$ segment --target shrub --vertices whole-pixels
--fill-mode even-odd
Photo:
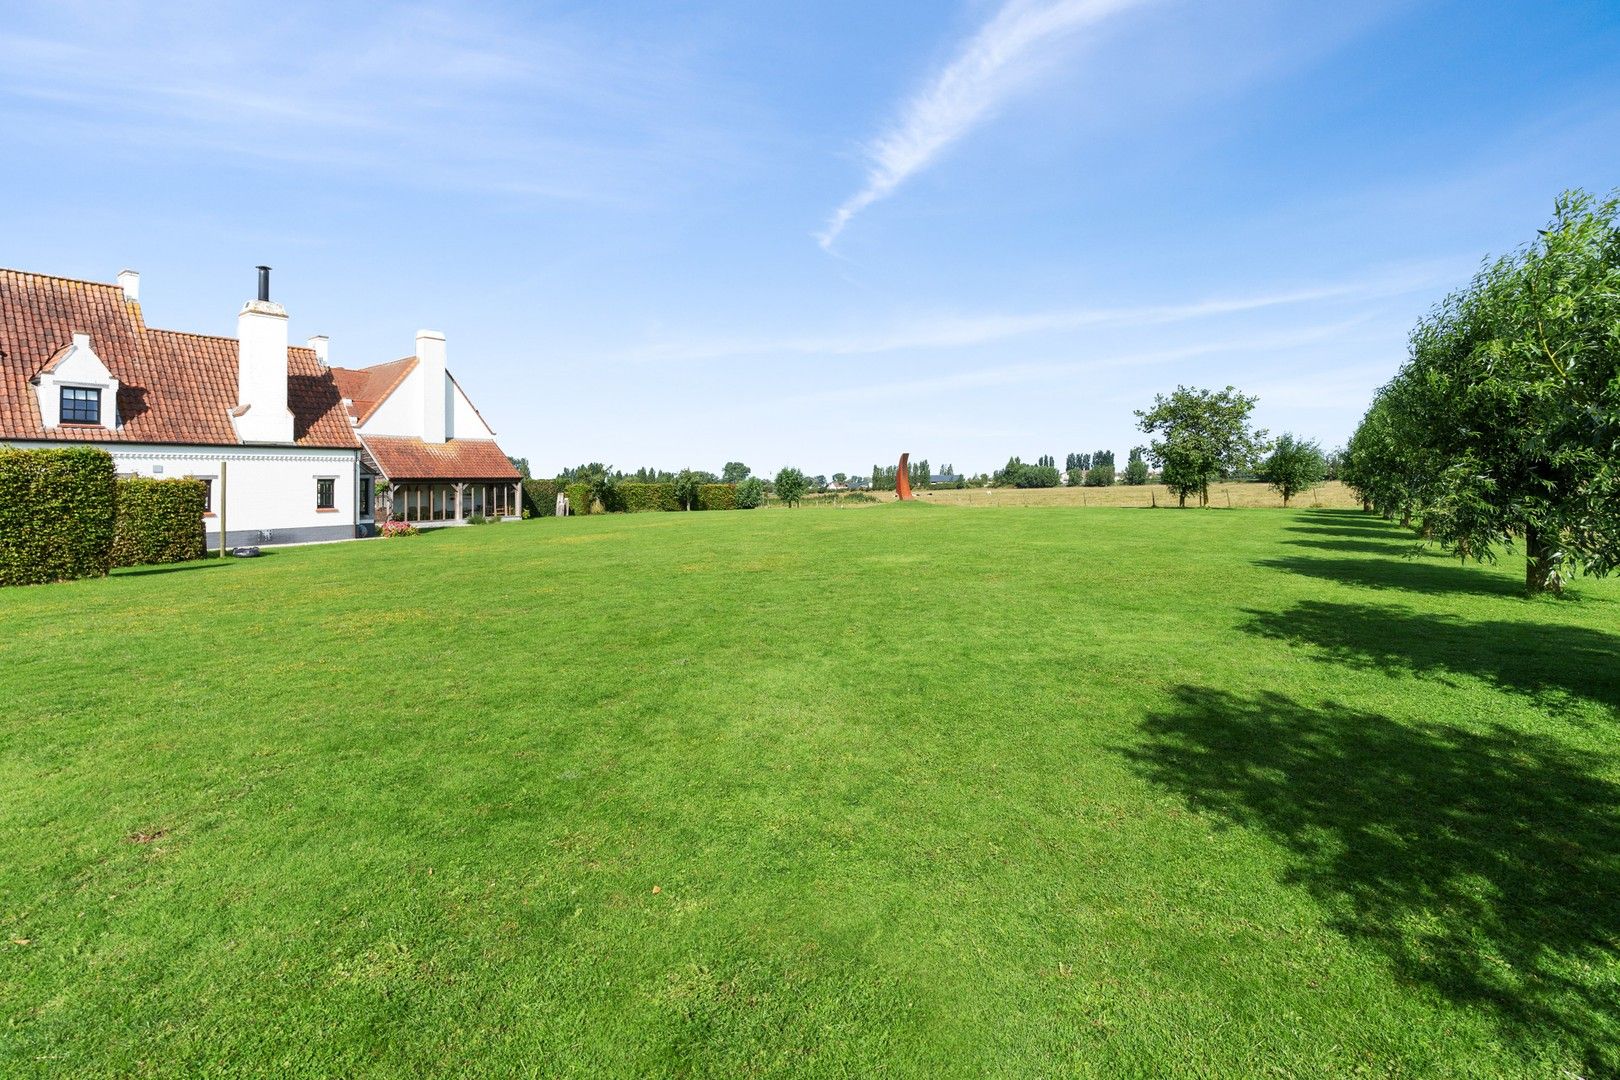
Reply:
[[[857,491],[843,496],[844,501],[851,503],[873,503],[878,501],[876,498],[868,494]]]
[[[382,524],[379,531],[379,535],[385,538],[418,536],[420,531],[413,525],[404,521],[390,520]]]
[[[1095,465],[1085,473],[1085,486],[1092,487],[1102,487],[1111,486],[1115,483],[1116,475],[1115,467],[1111,464]]]
[[[523,481],[522,486],[524,508],[527,514],[534,517],[546,517],[555,516],[557,495],[562,486],[555,480],[539,480],[531,479]]]
[[[117,505],[115,533],[111,554],[112,566],[129,566],[168,563],[200,559],[207,553],[202,516],[205,510],[205,485],[200,481],[182,478],[164,479],[129,477],[117,480]]]
[[[697,510],[730,510],[738,508],[738,496],[737,485],[722,483],[700,485],[698,491]]]
[[[651,483],[632,481],[625,481],[617,484],[616,493],[624,511],[633,513],[680,510],[680,505],[677,499],[674,483]]]
[[[1147,463],[1142,457],[1138,456],[1132,458],[1127,464],[1124,475],[1124,483],[1133,486],[1139,486],[1147,484],[1149,480],[1149,472]]]
[[[583,482],[567,483],[564,491],[574,515],[587,515],[591,513],[594,498],[591,485]]]
[[[756,477],[748,477],[737,484],[734,499],[735,506],[739,509],[750,509],[757,508],[762,505],[765,499],[765,486],[763,481]]]
[[[86,446],[61,449],[31,450],[0,450],[0,585],[34,584],[105,575],[110,568],[116,517],[117,490],[113,459],[104,451]]]
[[[464,519],[464,524],[469,525],[483,525],[489,523],[493,520],[480,513],[475,513]]]

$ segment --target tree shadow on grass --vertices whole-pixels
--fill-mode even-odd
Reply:
[[[213,559],[170,564],[143,565],[117,568],[113,572],[113,576],[123,577],[130,576],[148,576],[224,567],[230,565],[230,560]]]
[[[1469,621],[1382,605],[1303,601],[1282,612],[1248,611],[1249,620],[1240,626],[1245,632],[1313,650],[1335,661],[1360,668],[1433,677],[1449,674],[1479,678],[1499,688],[1531,697],[1539,707],[1559,714],[1578,709],[1581,701],[1593,702],[1620,717],[1620,637],[1587,628],[1503,620]]]
[[[1287,526],[1286,531],[1296,533],[1330,537],[1357,537],[1382,540],[1394,543],[1401,542],[1414,542],[1415,534],[1409,530],[1393,525],[1381,526],[1368,524],[1360,525],[1321,523],[1308,523]]]
[[[1259,560],[1256,566],[1374,589],[1396,589],[1432,594],[1452,593],[1491,596],[1524,597],[1524,586],[1519,581],[1460,564],[1401,557],[1401,548],[1390,547],[1387,558],[1316,558],[1289,556]]]
[[[1416,554],[1420,549],[1415,540],[1409,537],[1392,537],[1380,540],[1344,538],[1326,539],[1289,539],[1281,542],[1287,545],[1334,552],[1354,552],[1379,555],[1405,555]]]
[[[1601,777],[1606,763],[1545,736],[1496,726],[1480,732],[1444,725],[1416,727],[1335,703],[1312,707],[1275,692],[1249,696],[1181,685],[1169,708],[1146,718],[1143,743],[1125,753],[1142,775],[1198,809],[1275,839],[1293,858],[1284,880],[1305,889],[1323,906],[1335,930],[1386,955],[1398,978],[1423,983],[1459,1006],[1488,1012],[1530,1058],[1556,1046],[1579,1061],[1586,1076],[1620,1075],[1620,996],[1615,989],[1616,941],[1620,939],[1620,787]]]

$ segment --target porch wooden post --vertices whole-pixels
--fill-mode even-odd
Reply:
[[[458,523],[463,523],[463,495],[465,486],[465,482],[456,482],[453,486],[455,502],[455,516],[454,520]]]

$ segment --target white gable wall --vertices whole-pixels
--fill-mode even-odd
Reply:
[[[479,439],[494,439],[494,433],[483,421],[474,408],[470,400],[457,384],[451,381],[452,396],[451,423],[450,436],[456,438]]]
[[[357,429],[365,434],[372,435],[421,437],[423,412],[422,390],[423,380],[421,368],[413,369],[385,400],[377,408],[366,422]]]
[[[419,364],[357,430],[366,435],[415,437],[426,439],[428,435],[424,430],[425,404],[424,387],[429,377]],[[494,439],[494,433],[481,419],[468,398],[445,372],[442,385],[448,387],[450,400],[447,412],[447,429],[445,433],[447,438]]]

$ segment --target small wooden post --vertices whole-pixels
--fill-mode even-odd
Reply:
[[[220,461],[219,480],[220,485],[218,519],[220,530],[219,558],[224,559],[227,548],[227,513],[228,499],[227,472],[228,462],[224,460]]]

